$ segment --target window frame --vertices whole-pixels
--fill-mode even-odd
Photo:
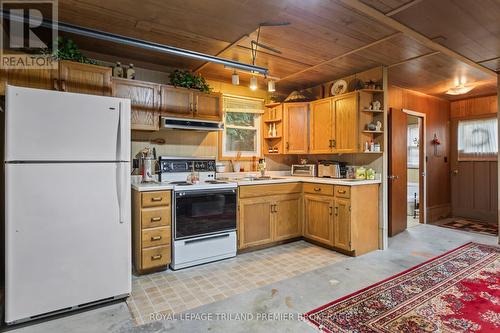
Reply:
[[[223,117],[224,129],[219,132],[218,141],[218,160],[234,160],[237,155],[237,151],[226,151],[227,129],[229,128],[255,130],[256,132],[256,151],[252,152],[242,152],[240,160],[245,160],[247,161],[262,157],[262,116],[264,112],[264,99],[233,95],[223,94]],[[228,111],[225,106],[224,99],[226,98],[246,100],[250,100],[254,102],[258,102],[262,104],[262,109],[260,110],[246,112],[242,111]],[[254,125],[250,126],[226,125],[226,112],[241,113],[249,113],[256,114]]]

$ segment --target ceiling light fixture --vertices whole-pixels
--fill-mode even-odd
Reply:
[[[274,92],[276,91],[275,82],[274,80],[269,80],[268,83],[268,92]]]
[[[250,80],[250,83],[249,88],[252,90],[257,90],[258,86],[257,78],[254,76],[252,76]]]
[[[235,69],[232,75],[232,84],[235,85],[239,85],[239,74],[236,73],[236,71]]]
[[[472,86],[465,86],[464,84],[460,84],[456,86],[451,88],[447,91],[446,90],[446,94],[451,95],[460,95],[465,94],[471,91],[474,87]]]

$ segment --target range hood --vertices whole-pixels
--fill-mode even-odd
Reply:
[[[188,119],[165,117],[161,117],[161,128],[166,129],[182,129],[186,130],[209,131],[223,131],[224,127],[223,123],[214,121],[208,121],[193,119]]]

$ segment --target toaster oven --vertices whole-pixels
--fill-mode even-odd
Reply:
[[[293,166],[292,164],[291,175],[294,176],[311,177],[315,177],[316,175],[316,165],[314,164],[294,164]]]

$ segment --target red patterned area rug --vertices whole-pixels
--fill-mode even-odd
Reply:
[[[384,333],[389,332],[426,332],[447,333],[470,332],[500,332],[500,247],[490,246],[474,243],[469,243],[378,283],[332,302],[305,314],[306,320],[323,331],[332,333],[349,332],[367,333],[372,332]]]

